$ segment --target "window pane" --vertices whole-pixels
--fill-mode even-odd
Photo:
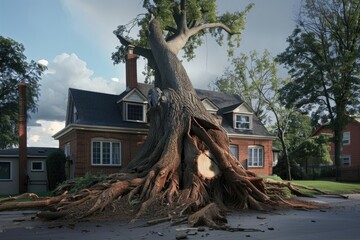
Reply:
[[[101,159],[100,157],[101,155],[100,142],[93,142],[93,147],[92,152],[93,156],[92,160],[93,158],[93,164],[99,164],[101,163]]]
[[[258,149],[253,149],[254,153],[253,154],[253,166],[258,166]]]
[[[112,164],[119,165],[120,165],[120,143],[112,143]]]
[[[238,146],[236,145],[230,145],[230,149],[233,154],[238,161],[238,155],[239,157],[238,150]]]
[[[43,163],[41,162],[32,162],[32,170],[42,171],[43,169]]]
[[[0,179],[3,180],[10,180],[11,178],[11,163],[9,162],[0,162]]]
[[[341,157],[342,161],[342,165],[345,166],[350,166],[351,165],[351,161],[349,156],[343,156],[345,157]]]
[[[343,144],[346,145],[350,144],[350,132],[343,132]]]
[[[248,149],[248,166],[253,166],[253,153],[252,149]]]
[[[139,121],[144,121],[143,112],[143,105],[141,105],[127,104],[127,118],[128,120]]]
[[[102,164],[110,164],[110,142],[102,142]]]
[[[240,115],[236,115],[236,128],[243,129],[250,129],[250,117],[248,116]]]
[[[264,159],[263,151],[263,147],[249,147],[248,152],[248,166],[251,167],[263,167]]]
[[[263,166],[263,148],[259,148],[259,165],[257,166]]]

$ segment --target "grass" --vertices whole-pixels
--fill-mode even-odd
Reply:
[[[327,192],[333,194],[347,194],[360,193],[360,183],[337,182],[333,181],[325,181],[315,180],[317,181],[309,180],[292,180],[291,183],[303,185],[316,188],[325,192]],[[260,177],[273,179],[274,180],[279,181],[283,181],[281,178],[275,175],[274,176],[260,175]],[[300,190],[306,193],[313,194],[318,194],[320,193],[308,190]]]
[[[301,180],[295,180],[290,182],[292,182],[292,183],[304,185],[313,187],[329,193],[336,194],[345,194],[360,193],[360,183],[347,183],[343,182],[325,181],[321,181]]]

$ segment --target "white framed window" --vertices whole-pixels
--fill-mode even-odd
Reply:
[[[239,159],[239,152],[238,145],[230,145],[230,149],[233,154],[238,161]]]
[[[343,132],[343,145],[350,145],[350,132]]]
[[[97,165],[116,166],[121,166],[121,145],[120,141],[104,140],[93,140],[92,143],[92,165]]]
[[[349,155],[342,155],[341,158],[341,162],[342,166],[351,166],[351,156]]]
[[[12,162],[8,161],[1,161],[0,164],[0,181],[3,180],[12,180]]]
[[[248,159],[247,163],[248,167],[263,167],[264,163],[264,154],[263,147],[261,146],[249,146],[248,149]]]
[[[146,105],[144,104],[138,103],[134,103],[126,102],[125,105],[125,120],[127,121],[142,122],[146,122]]]
[[[35,171],[41,172],[39,171],[44,171],[44,162],[42,161],[31,161],[31,171],[37,172]]]
[[[250,129],[252,128],[251,119],[252,119],[251,116],[247,115],[239,114],[235,114],[235,124],[234,128],[237,129]]]
[[[66,157],[70,157],[71,156],[71,152],[70,143],[67,143],[64,147],[64,153]]]

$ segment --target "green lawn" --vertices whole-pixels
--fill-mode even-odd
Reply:
[[[326,181],[321,181],[301,180],[295,180],[290,182],[303,185],[314,187],[319,189],[323,191],[335,194],[343,194],[360,193],[360,183],[346,183],[342,182]]]

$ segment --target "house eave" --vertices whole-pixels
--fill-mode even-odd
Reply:
[[[244,134],[228,134],[230,133],[227,134],[229,138],[242,139],[254,139],[267,140],[271,140],[273,141],[277,139],[277,137],[273,136],[256,135]]]
[[[88,125],[74,124],[70,124],[52,136],[55,140],[58,140],[63,136],[67,134],[73,130],[86,130],[102,132],[114,132],[123,133],[140,134],[144,134],[148,132],[148,129],[131,128],[115,127],[104,126],[96,125],[92,126]]]

